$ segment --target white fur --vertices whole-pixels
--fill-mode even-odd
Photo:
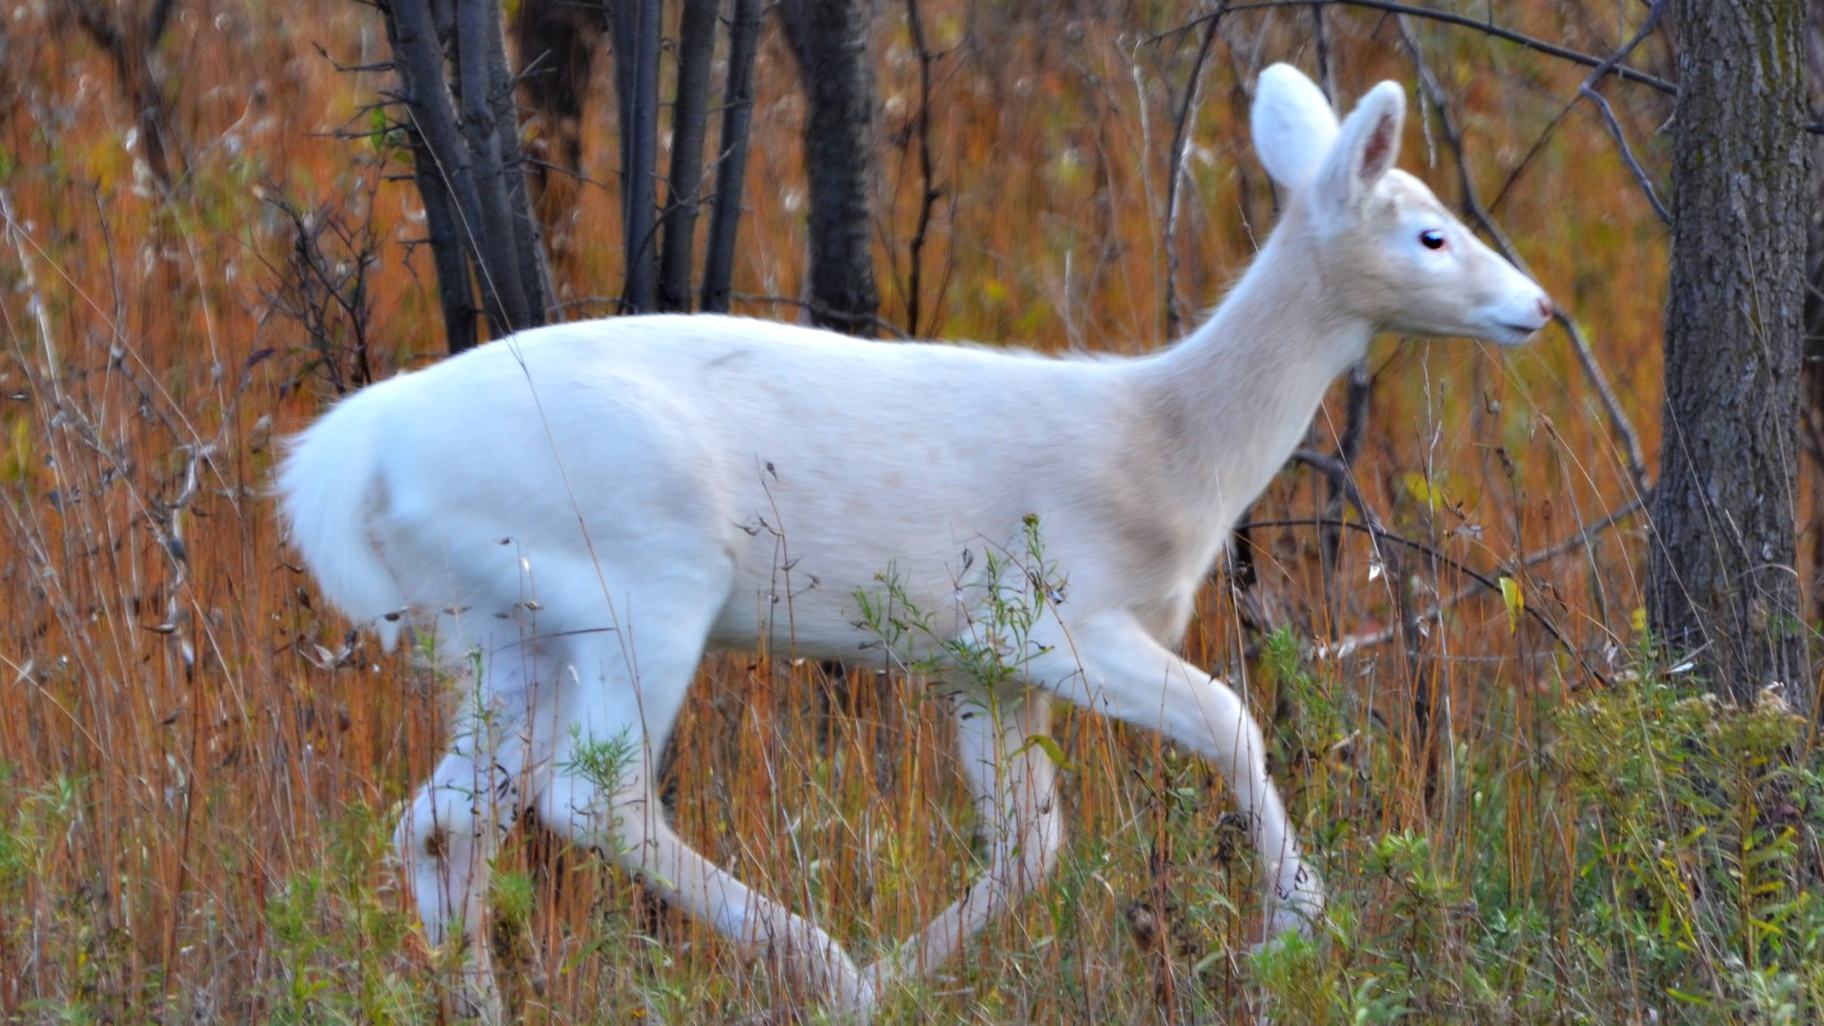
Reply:
[[[344,401],[296,439],[278,476],[283,514],[326,597],[392,644],[407,621],[451,663],[479,663],[478,695],[454,726],[451,751],[400,824],[399,841],[431,940],[468,934],[477,993],[492,1001],[481,917],[492,840],[525,807],[570,839],[612,852],[694,914],[765,951],[839,1007],[864,1013],[891,979],[931,968],[1050,870],[1062,841],[1049,762],[1025,738],[1044,729],[1052,696],[1164,732],[1205,755],[1226,775],[1265,864],[1267,933],[1306,928],[1324,900],[1264,767],[1262,735],[1236,693],[1174,653],[1198,588],[1234,521],[1289,457],[1332,378],[1358,359],[1376,330],[1466,334],[1515,343],[1543,325],[1551,309],[1539,288],[1476,241],[1413,177],[1391,171],[1404,101],[1397,86],[1379,85],[1340,127],[1314,85],[1284,65],[1263,74],[1254,107],[1255,144],[1288,198],[1283,222],[1210,321],[1174,346],[1138,359],[1061,359],[958,345],[861,342],[806,328],[723,317],[654,316],[569,324],[534,330],[374,386]],[[943,635],[983,623],[990,552],[1020,558],[1022,522],[1036,514],[1050,575],[1068,584],[1033,628],[1023,688],[990,695],[959,679],[958,739],[990,844],[987,876],[923,930],[864,971],[825,932],[691,851],[659,816],[650,775],[705,648],[755,648],[864,664],[882,657],[858,627],[857,592],[880,596],[886,570]],[[624,736],[644,742],[632,768],[605,792],[578,770],[576,740]],[[1421,245],[1424,231],[1443,232],[1443,248]]]
[[[1250,120],[1256,152],[1273,180],[1293,186],[1301,186],[1332,148],[1339,128],[1335,114],[1316,84],[1290,65],[1276,64],[1261,72]]]

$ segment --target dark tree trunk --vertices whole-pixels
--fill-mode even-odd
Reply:
[[[1803,414],[1807,449],[1815,475],[1824,471],[1824,135],[1812,134],[1808,141],[1813,159],[1807,187],[1807,283],[1804,311],[1805,338]],[[1805,44],[1808,120],[1814,123],[1824,117],[1824,4],[1808,4]],[[1824,503],[1814,499],[1806,529],[1810,543],[1810,623],[1824,623]]]
[[[692,304],[691,270],[694,237],[703,175],[703,154],[707,123],[710,72],[715,50],[716,0],[683,0],[677,50],[677,82],[673,108],[673,142],[668,173],[668,196],[664,216],[658,304],[662,311],[690,311]]]
[[[1802,0],[1684,0],[1676,6],[1680,88],[1675,111],[1672,212],[1675,218],[1665,340],[1666,403],[1660,479],[1654,491],[1647,597],[1648,620],[1659,637],[1676,655],[1696,652],[1715,690],[1748,700],[1765,684],[1780,680],[1807,703],[1809,686],[1795,567],[1794,518],[1806,220],[1807,149],[1802,126]]]
[[[528,180],[526,155],[522,146],[520,111],[515,101],[515,77],[508,63],[500,11],[491,3],[485,37],[489,118],[495,138],[493,144],[498,163],[492,169],[502,191],[508,220],[508,240],[514,251],[514,270],[525,306],[522,323],[514,328],[542,325],[549,319],[555,292],[543,240],[542,223],[532,210],[532,198]]]
[[[413,154],[414,179],[423,200],[450,352],[458,352],[477,343],[476,311],[484,312],[493,336],[545,323],[551,289],[536,222],[530,212],[498,5],[488,0],[460,0],[432,3],[427,0],[387,0],[381,5],[407,114],[401,121]]]
[[[500,10],[493,4],[469,3],[459,4],[456,14],[456,65],[462,132],[473,162],[473,179],[481,213],[480,228],[484,237],[504,244],[493,248],[494,262],[484,265],[485,272],[479,283],[491,328],[497,335],[532,324],[520,264],[522,249],[515,237],[515,211],[511,210],[508,177],[521,171],[516,161],[509,167],[495,119],[502,114],[502,106],[493,102],[496,87],[495,58],[500,51]],[[510,90],[503,96],[506,120],[512,122]],[[510,128],[506,137],[516,139],[517,133]]]
[[[168,188],[185,174],[185,163],[173,131],[169,108],[153,70],[156,51],[175,7],[175,0],[152,0],[146,6],[144,18],[136,18],[133,4],[108,4],[98,0],[66,0],[67,8],[90,39],[108,55],[127,101],[135,111],[140,143],[148,169],[160,185]]]
[[[414,179],[423,203],[445,325],[447,349],[453,354],[473,347],[477,341],[476,309],[470,279],[468,249],[463,228],[471,213],[464,208],[458,178],[466,176],[467,156],[456,131],[443,69],[443,50],[427,6],[419,0],[397,0],[382,7],[407,116],[400,120],[412,152]]]
[[[660,0],[607,0],[614,51],[616,93],[620,135],[624,249],[626,256],[626,271],[621,304],[624,312],[649,312],[655,308],[657,279],[656,188],[659,61],[661,30]]]
[[[808,103],[803,146],[809,181],[809,252],[810,309],[813,322],[850,335],[874,335],[879,300],[872,260],[871,233],[872,190],[875,178],[875,94],[868,48],[871,8],[869,0],[781,0],[781,14],[801,72]]]
[[[749,133],[753,102],[752,73],[760,26],[760,0],[735,0],[730,29],[730,50],[721,119],[714,198],[708,230],[702,288],[702,310],[726,313],[729,308],[737,232],[741,211]]]
[[[577,178],[582,172],[582,117],[596,52],[604,30],[602,11],[567,0],[522,0],[514,18],[524,95],[534,116],[528,177],[532,185],[535,210],[554,251],[559,249],[558,236],[567,233],[567,218],[575,204]]]

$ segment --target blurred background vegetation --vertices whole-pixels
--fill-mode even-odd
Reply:
[[[1475,1023],[1804,1023],[1824,1018],[1824,780],[1812,707],[1720,700],[1646,629],[1644,492],[1659,445],[1669,235],[1615,137],[1663,194],[1673,99],[1647,83],[1602,80],[1615,125],[1578,94],[1592,69],[1473,27],[1354,5],[919,0],[873,6],[862,36],[874,93],[864,225],[876,307],[849,328],[1071,352],[1139,353],[1165,343],[1237,274],[1273,221],[1275,199],[1245,133],[1250,83],[1273,60],[1295,61],[1345,104],[1382,77],[1407,84],[1414,103],[1401,160],[1451,204],[1483,209],[1569,316],[1526,349],[1383,338],[1319,413],[1306,446],[1350,457],[1360,510],[1308,463],[1291,465],[1251,514],[1235,559],[1213,574],[1187,644],[1191,659],[1237,682],[1268,731],[1277,780],[1335,895],[1318,937],[1256,959],[1252,861],[1213,772],[1149,735],[1076,714],[1055,725],[1071,842],[1058,877],[921,989],[892,996],[883,1021],[1098,1022]],[[0,1020],[25,1023],[449,1022],[456,1014],[448,954],[424,950],[389,852],[395,810],[440,755],[444,696],[429,672],[365,644],[318,604],[278,536],[266,491],[276,445],[340,393],[442,356],[451,338],[413,139],[399,127],[386,19],[352,0],[18,0],[0,18],[0,428]],[[971,871],[971,826],[940,713],[906,684],[778,655],[711,659],[676,737],[667,793],[684,836],[870,954],[947,905]],[[496,941],[514,1015],[528,1022],[786,1022],[802,998],[611,869],[526,828],[510,842],[496,886]],[[648,97],[674,95],[682,3],[644,30],[579,6],[557,34],[586,52],[573,109],[536,98],[552,48],[531,59],[519,3],[508,2],[505,58],[519,80],[512,136],[532,171],[550,320],[613,314],[633,305],[629,258],[660,231],[621,187],[634,167],[658,175],[676,140],[667,115],[645,157],[626,152],[614,34],[654,30],[666,41]],[[764,9],[756,38],[745,185],[728,289],[735,313],[820,318],[804,138],[814,112],[785,10]],[[1657,7],[1621,0],[1439,3],[1436,8],[1602,58],[1633,41]],[[1627,64],[1666,79],[1677,45],[1663,25],[1641,36]],[[1815,462],[1796,450],[1798,524],[1815,525]],[[1322,526],[1367,511],[1403,542]],[[713,105],[731,67],[724,24],[710,61]],[[1801,531],[1799,567],[1816,565],[1816,527]],[[510,315],[482,309],[481,337]]]

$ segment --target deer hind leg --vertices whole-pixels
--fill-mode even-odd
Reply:
[[[1249,826],[1252,841],[1263,863],[1264,935],[1269,940],[1290,931],[1307,934],[1322,913],[1325,892],[1319,875],[1305,861],[1280,797],[1266,770],[1264,737],[1240,697],[1229,687],[1171,652],[1128,617],[1110,617],[1073,627],[1067,644],[1055,644],[1028,666],[1029,673],[1053,692],[1094,710],[1161,733],[1196,750],[1220,770]]]
[[[933,970],[994,919],[1006,912],[1053,871],[1063,844],[1062,819],[1058,812],[1054,767],[1047,752],[1029,741],[1049,728],[1049,695],[1037,689],[1009,690],[993,696],[965,696],[954,701],[959,758],[974,798],[977,822],[986,842],[986,868],[956,901],[867,972],[882,987],[894,979],[914,979]]]
[[[486,911],[492,860],[500,840],[525,806],[522,774],[528,761],[521,667],[484,670],[476,694],[462,698],[462,710],[453,723],[450,747],[428,781],[419,789],[395,830],[395,841],[428,941],[434,948],[456,939],[463,943],[463,995],[483,1022],[500,1022],[503,1012],[492,967]]]
[[[835,1010],[865,1018],[876,996],[841,946],[823,930],[747,885],[688,846],[666,822],[653,779],[657,761],[677,716],[700,655],[704,632],[657,638],[651,628],[640,636],[637,669],[630,680],[628,659],[614,645],[580,655],[578,666],[588,668],[563,682],[554,738],[556,754],[549,762],[534,805],[541,822],[571,842],[613,858],[664,897],[752,952],[764,954],[780,972],[827,1000]],[[650,605],[645,622],[655,622]]]

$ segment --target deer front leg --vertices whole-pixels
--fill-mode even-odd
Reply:
[[[1264,897],[1263,934],[1268,941],[1290,931],[1308,934],[1323,913],[1324,891],[1320,876],[1305,860],[1277,790],[1266,772],[1264,737],[1240,697],[1226,685],[1172,653],[1127,616],[1111,615],[1079,626],[1033,661],[1031,675],[1057,694],[1093,710],[1163,734],[1197,751],[1220,770],[1249,826],[1251,838],[1262,862]]]

